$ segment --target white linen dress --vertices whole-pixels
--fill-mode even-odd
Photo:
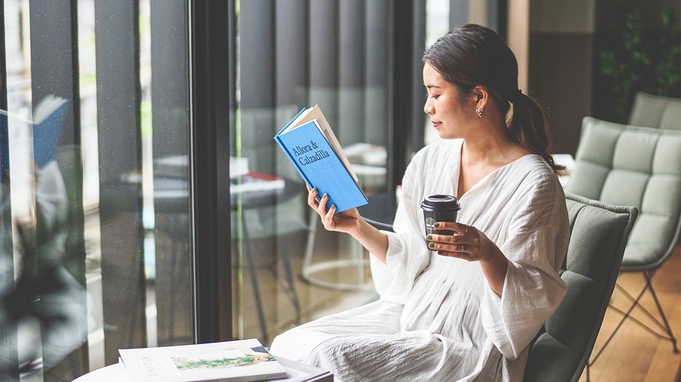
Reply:
[[[276,337],[270,353],[331,370],[338,381],[521,381],[527,359],[528,346],[545,321],[555,310],[566,292],[566,285],[557,274],[566,253],[570,230],[564,194],[555,173],[539,155],[527,155],[492,172],[462,196],[458,221],[476,227],[494,241],[509,260],[502,296],[498,297],[487,283],[478,263],[439,255],[427,249],[420,202],[430,194],[456,194],[459,177],[462,139],[438,141],[420,150],[407,168],[403,181],[404,192],[394,223],[395,233],[387,232],[389,240],[386,265],[372,256],[372,275],[381,300],[316,320],[292,329]]]

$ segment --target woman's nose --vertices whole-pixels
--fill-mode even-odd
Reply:
[[[428,97],[424,105],[424,112],[427,114],[431,114],[433,113],[433,109],[432,105],[430,101],[430,97],[429,99]]]

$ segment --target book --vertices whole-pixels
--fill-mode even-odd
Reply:
[[[22,123],[26,123],[32,126],[34,162],[41,169],[54,159],[57,151],[69,103],[67,99],[52,95],[48,95],[40,101],[34,109],[32,118],[28,118],[5,110],[0,110],[0,160],[0,165],[3,173],[9,170],[8,123],[10,119]]]
[[[318,105],[304,109],[297,115],[281,130],[273,137],[310,188],[317,188],[319,198],[325,194],[329,194],[328,208],[336,204],[336,211],[340,212],[369,203],[366,196],[359,185],[357,176],[354,172],[336,137]]]
[[[230,194],[249,192],[283,189],[285,185],[285,181],[283,177],[275,175],[259,172],[251,171],[247,173],[231,179]]]
[[[119,349],[120,361],[124,366],[130,379],[135,382],[141,381],[150,382],[184,382],[217,380],[227,382],[240,382],[285,379],[288,375],[283,365],[267,351],[256,338],[248,339],[210,343],[149,348]]]

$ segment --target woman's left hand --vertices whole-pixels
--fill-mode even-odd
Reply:
[[[430,249],[436,251],[439,255],[460,258],[469,261],[480,261],[486,256],[486,249],[491,242],[484,233],[472,226],[460,223],[446,222],[437,223],[437,230],[445,230],[454,232],[450,235],[442,234],[429,234],[426,238]]]
[[[481,231],[472,226],[459,223],[444,222],[440,222],[433,225],[439,230],[444,230],[453,231],[452,235],[430,234],[426,237],[430,249],[436,251],[438,255],[463,259],[469,261],[478,261],[487,280],[489,285],[496,294],[501,297],[503,292],[506,271],[508,266],[508,261],[497,245],[492,241]]]

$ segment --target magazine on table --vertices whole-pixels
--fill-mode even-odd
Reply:
[[[124,366],[132,381],[159,382],[184,382],[207,381],[242,382],[282,379],[288,377],[287,371],[282,364],[267,351],[257,339],[246,339],[222,342],[149,348],[119,349],[120,361]]]

